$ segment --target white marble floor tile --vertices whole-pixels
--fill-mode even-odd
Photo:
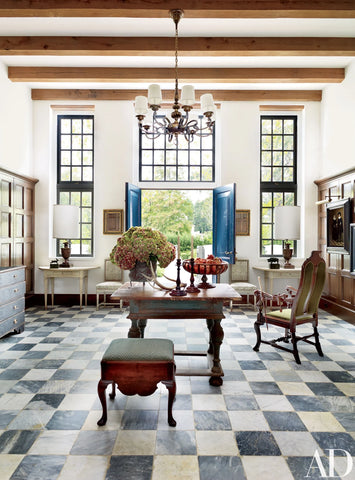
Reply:
[[[303,456],[312,457],[317,449],[321,456],[323,453],[317,443],[309,432],[294,432],[274,431],[273,434],[278,444],[281,451],[282,455],[287,456]]]
[[[267,456],[243,456],[242,459],[243,466],[248,480],[294,480],[294,478],[290,471],[286,461],[283,457]]]
[[[167,455],[165,456],[159,455],[154,458],[152,477],[152,480],[200,480],[199,471],[198,460],[196,456],[190,456],[186,455],[180,456],[173,456]]]
[[[196,431],[196,439],[197,451],[198,455],[213,455],[234,456],[238,455],[238,450],[234,432],[230,431],[221,432],[209,431]]]
[[[76,479],[93,480],[105,480],[109,461],[109,457],[103,456],[82,456],[69,456],[68,457],[58,478],[58,480],[72,480]]]
[[[118,432],[116,441],[113,450],[112,455],[153,455],[155,451],[156,437],[157,432],[155,431],[143,430],[145,431],[135,430],[122,430]]]

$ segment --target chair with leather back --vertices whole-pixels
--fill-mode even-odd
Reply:
[[[319,355],[323,356],[317,328],[318,322],[318,307],[325,281],[326,271],[324,259],[320,257],[320,251],[312,251],[311,256],[305,260],[302,266],[299,286],[296,295],[291,297],[286,295],[271,295],[260,290],[255,291],[256,301],[259,311],[254,327],[257,335],[257,340],[253,351],[259,351],[260,344],[264,343],[280,349],[293,353],[296,363],[301,364],[298,351],[297,344],[300,340],[304,341],[315,346]],[[270,341],[261,338],[261,331],[260,327],[263,323],[274,325],[285,329],[285,336]],[[314,333],[302,336],[297,336],[296,331],[297,327],[307,323],[312,323]],[[280,306],[280,310],[267,310],[267,300],[276,301]],[[290,339],[292,344],[292,349],[278,344],[278,342],[282,342],[289,343]],[[314,341],[309,340],[314,336]]]

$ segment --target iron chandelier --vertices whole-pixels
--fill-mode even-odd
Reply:
[[[205,137],[213,134],[214,120],[216,108],[214,104],[212,94],[204,94],[200,96],[201,107],[204,117],[202,126],[199,126],[199,120],[189,118],[189,113],[192,109],[195,102],[195,93],[193,85],[186,85],[181,88],[181,99],[179,103],[178,78],[178,24],[184,13],[182,9],[175,9],[170,11],[170,15],[175,24],[175,85],[173,109],[171,115],[171,119],[164,115],[156,115],[161,105],[162,97],[160,86],[156,84],[150,85],[148,89],[148,98],[145,96],[137,96],[135,99],[135,113],[138,120],[140,130],[147,138],[154,139],[162,135],[167,135],[170,143],[174,138],[177,142],[178,135],[183,135],[187,142],[193,142],[194,136]],[[152,117],[150,121],[147,119],[148,109],[148,105],[152,112]],[[180,110],[181,106],[185,113],[183,114]]]

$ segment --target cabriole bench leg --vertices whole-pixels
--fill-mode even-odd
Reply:
[[[112,381],[108,381],[100,380],[98,384],[98,394],[102,407],[103,411],[102,416],[98,421],[97,423],[100,427],[101,426],[105,425],[107,420],[107,411],[106,398],[105,391],[108,385],[112,383]]]
[[[169,380],[167,381],[162,381],[162,383],[166,385],[167,388],[169,393],[168,400],[168,424],[173,427],[177,426],[176,425],[176,422],[172,414],[172,408],[176,393],[176,382],[173,380]]]

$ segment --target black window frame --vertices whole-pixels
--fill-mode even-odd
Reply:
[[[167,183],[165,182],[180,184],[185,182],[188,183],[197,183],[206,184],[215,182],[216,163],[215,158],[215,125],[212,128],[212,148],[203,148],[203,141],[204,137],[195,136],[195,139],[199,139],[200,143],[200,147],[195,149],[191,148],[191,144],[189,143],[186,148],[179,148],[179,144],[170,143],[170,148],[167,148],[168,139],[168,135],[162,135],[159,137],[164,137],[164,147],[154,150],[154,142],[159,139],[152,139],[153,148],[143,148],[142,141],[145,134],[139,129],[139,182],[152,184],[153,183]],[[158,165],[164,168],[164,178],[159,180],[154,178],[154,170],[152,173],[152,179],[150,180],[143,179],[142,168],[150,166],[153,170],[155,165],[154,164],[154,152],[158,150],[164,151],[164,163]],[[202,153],[205,151],[211,151],[212,157],[212,165],[202,165]],[[190,151],[200,151],[200,162],[198,165],[190,163]],[[188,151],[188,164],[182,165],[178,163],[179,151]],[[212,178],[208,180],[202,180],[202,167],[212,167]],[[166,159],[166,152],[175,150],[176,154],[176,160],[175,164],[167,164]],[[143,151],[148,150],[152,151],[152,164],[143,164]],[[179,180],[178,175],[178,167],[183,166],[187,168],[188,175],[188,179],[183,179]],[[167,179],[167,167],[175,167],[176,169],[176,179],[174,180]],[[191,180],[191,169],[199,166],[200,172],[200,180]],[[204,117],[200,114],[199,121],[201,126]],[[163,118],[163,115],[157,115],[158,118]]]
[[[72,193],[79,193],[82,201],[82,193],[90,193],[91,197],[91,206],[83,205],[80,200],[80,232],[79,253],[75,253],[75,249],[72,248],[71,257],[75,257],[79,258],[84,257],[93,257],[94,253],[94,174],[95,152],[94,148],[95,144],[95,119],[93,114],[65,114],[61,115],[57,115],[57,182],[56,186],[57,198],[57,204],[60,204],[61,193],[68,192],[70,198]],[[92,146],[90,150],[92,151],[92,181],[83,180],[83,166],[81,175],[82,181],[61,181],[61,150],[61,137],[62,133],[61,128],[61,119],[79,120],[92,119]],[[83,242],[88,240],[91,242],[91,253],[83,253]],[[91,224],[91,233],[90,237],[83,237],[83,227],[88,224]],[[83,209],[88,209],[89,207],[91,211],[90,216],[92,221],[84,221]],[[56,246],[56,255],[60,257],[60,239],[57,239]],[[86,151],[82,147],[80,151]],[[66,150],[74,151],[71,148]],[[70,135],[74,135],[71,131]],[[82,131],[81,135],[85,134]],[[71,161],[70,166],[73,166]],[[66,239],[71,241],[73,239]]]
[[[260,202],[260,228],[259,245],[261,257],[282,257],[282,254],[274,253],[275,245],[283,244],[283,240],[275,240],[274,235],[274,206],[272,201],[271,210],[271,222],[263,222],[263,193],[270,193],[274,199],[274,194],[282,195],[283,200],[282,205],[285,205],[285,194],[293,194],[294,205],[297,205],[297,194],[298,186],[297,181],[298,147],[298,115],[261,115],[260,118]],[[291,120],[294,122],[293,145],[293,181],[262,181],[262,174],[263,162],[262,153],[268,150],[262,148],[263,144],[263,129],[262,131],[263,120]],[[263,225],[271,225],[271,238],[263,238]],[[263,240],[271,241],[271,252],[267,254],[263,253]],[[295,257],[297,254],[297,241],[290,241]],[[285,166],[282,160],[282,176],[284,179]],[[271,169],[275,165],[271,159]],[[289,151],[282,148],[281,152]],[[275,151],[271,147],[270,152]],[[285,132],[280,135],[285,136]],[[274,134],[271,131],[271,136]]]

